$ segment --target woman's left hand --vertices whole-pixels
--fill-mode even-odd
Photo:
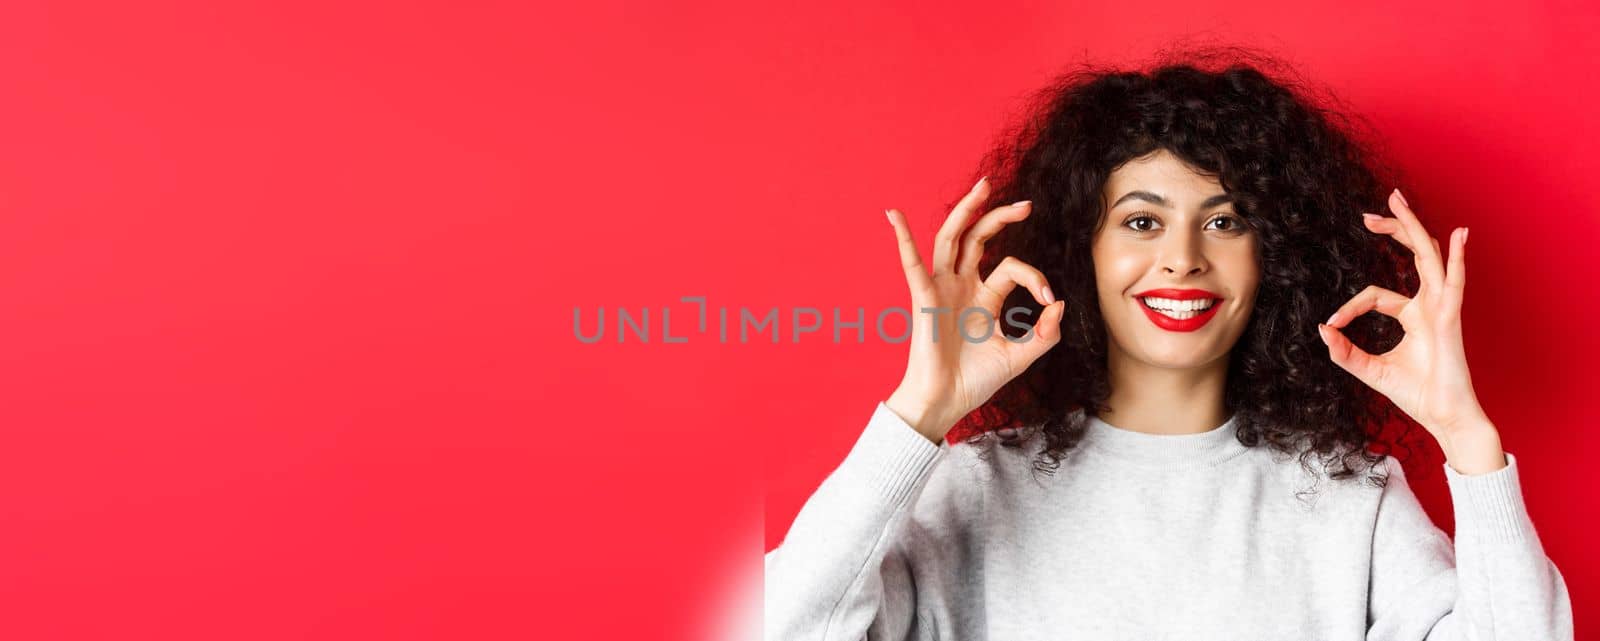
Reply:
[[[1413,253],[1421,284],[1416,296],[1411,298],[1381,287],[1370,286],[1344,304],[1318,330],[1333,362],[1388,398],[1436,438],[1453,468],[1464,474],[1486,473],[1505,466],[1497,431],[1482,410],[1472,386],[1464,351],[1460,313],[1465,281],[1464,247],[1467,237],[1466,227],[1452,230],[1448,266],[1441,257],[1439,243],[1430,236],[1397,189],[1388,198],[1396,218],[1363,214],[1368,230],[1394,238]],[[1399,320],[1404,332],[1403,340],[1390,351],[1373,356],[1354,344],[1338,330],[1360,315],[1373,310]]]

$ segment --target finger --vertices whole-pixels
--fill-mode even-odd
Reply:
[[[1413,254],[1414,264],[1420,274],[1423,270],[1423,256],[1418,253],[1409,233],[1400,219],[1368,213],[1363,213],[1363,218],[1369,230],[1387,235],[1400,244]]]
[[[987,197],[989,190],[989,182],[985,176],[961,199],[942,224],[935,237],[932,268],[935,275],[954,272],[961,237],[974,213]]]
[[[1424,284],[1441,285],[1443,278],[1443,267],[1436,242],[1428,234],[1425,228],[1406,202],[1397,188],[1390,195],[1389,204],[1402,223],[1418,256],[1419,274]]]
[[[1362,213],[1363,220],[1369,230],[1378,233],[1387,235],[1413,253],[1415,253],[1415,248],[1399,219],[1371,213]]]
[[[994,300],[989,301],[994,306],[999,306],[1019,284],[1027,288],[1042,307],[1056,302],[1044,276],[1039,270],[1028,264],[1011,256],[1006,256],[982,283],[985,289],[992,293]]]
[[[1464,289],[1465,273],[1465,266],[1464,249],[1468,233],[1468,229],[1464,227],[1452,232],[1451,243],[1445,280],[1446,289],[1460,295]]]
[[[964,236],[955,272],[963,274],[976,274],[985,243],[995,235],[1007,224],[1020,221],[1028,216],[1031,211],[1031,201],[1023,201],[996,208],[980,218]]]
[[[1327,324],[1335,328],[1342,328],[1350,321],[1369,311],[1376,311],[1388,316],[1398,318],[1399,313],[1411,299],[1396,292],[1372,284],[1343,304],[1328,320]]]
[[[902,267],[913,295],[917,295],[931,288],[932,284],[903,213],[893,209],[886,209],[886,215],[896,235]]]
[[[1318,331],[1321,338],[1328,347],[1330,360],[1365,384],[1375,387],[1376,381],[1380,380],[1382,369],[1385,365],[1381,357],[1370,354],[1354,344],[1337,329],[1329,325],[1319,324]]]
[[[1060,342],[1061,336],[1060,322],[1064,312],[1064,301],[1058,301],[1043,308],[1039,318],[1027,334],[1012,341],[1007,348],[1007,355],[1010,371],[1019,373],[1026,370],[1032,363]]]

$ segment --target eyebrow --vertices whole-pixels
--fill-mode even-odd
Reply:
[[[1114,208],[1126,201],[1133,199],[1143,200],[1164,207],[1171,207],[1170,201],[1162,196],[1148,191],[1136,190],[1127,193],[1111,205]],[[1233,196],[1227,193],[1210,197],[1201,203],[1201,209],[1207,209],[1223,204],[1233,202]]]

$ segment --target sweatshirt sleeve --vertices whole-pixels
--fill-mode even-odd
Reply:
[[[1516,457],[1507,452],[1507,466],[1492,472],[1467,476],[1444,464],[1456,525],[1455,541],[1432,523],[1409,486],[1401,466],[1392,458],[1385,458],[1390,476],[1380,503],[1374,535],[1369,600],[1368,641],[1413,641],[1570,640],[1574,637],[1571,601],[1562,575],[1546,554],[1524,505]]]
[[[934,444],[880,402],[850,452],[805,502],[779,546],[765,554],[764,638],[768,641],[877,641],[927,638],[927,623],[918,617],[917,574],[931,558],[920,557],[922,528],[912,521],[923,520],[932,528],[944,528],[948,507],[959,484],[950,482],[947,465],[940,464],[950,453],[949,443]]]

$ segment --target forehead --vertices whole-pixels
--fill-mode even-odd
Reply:
[[[1130,191],[1146,190],[1181,202],[1196,199],[1202,199],[1224,193],[1219,180],[1213,176],[1203,175],[1171,153],[1163,149],[1141,158],[1132,159],[1112,172],[1106,181],[1105,194],[1110,203]]]

